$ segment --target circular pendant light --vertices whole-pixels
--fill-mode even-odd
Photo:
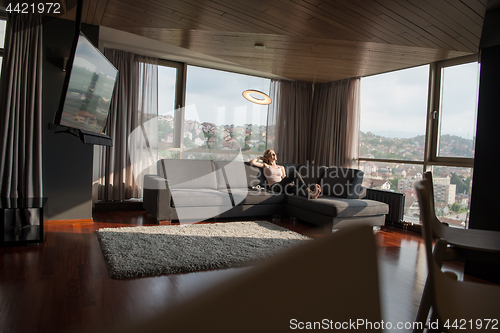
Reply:
[[[251,102],[262,105],[267,105],[271,103],[272,101],[270,97],[266,94],[260,91],[251,89],[250,89],[243,91],[242,96],[243,94],[243,97]]]
[[[244,98],[253,103],[261,105],[269,105],[272,101],[270,97],[265,93],[261,91],[253,89],[248,89],[242,92],[242,94]],[[266,45],[263,43],[257,42],[254,44],[254,51],[256,50],[255,49],[264,50],[266,49]],[[263,58],[262,56],[260,60],[261,64],[260,68],[264,67],[262,65]],[[259,57],[254,54],[254,59],[258,59]]]

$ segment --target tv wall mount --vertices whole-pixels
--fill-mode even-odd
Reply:
[[[51,123],[49,123],[49,130],[53,130],[55,134],[66,133],[74,136],[80,139],[83,143],[90,144],[94,144],[108,146],[112,146],[112,139],[108,136],[103,134],[99,134],[79,129]]]

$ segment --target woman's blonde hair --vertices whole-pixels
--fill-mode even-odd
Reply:
[[[264,155],[262,156],[267,158],[271,153],[272,149],[266,149],[263,154]]]
[[[266,160],[263,162],[268,163],[267,159],[268,157],[271,153],[271,151],[274,151],[271,149],[266,149],[263,154],[263,156]]]

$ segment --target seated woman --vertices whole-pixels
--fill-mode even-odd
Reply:
[[[296,180],[297,184],[296,193],[315,199],[321,195],[321,187],[317,183],[313,192],[307,186],[299,173],[294,169],[287,175],[284,167],[279,165],[276,163],[277,159],[276,153],[271,149],[267,149],[264,153],[262,157],[256,157],[249,162],[251,165],[259,167],[264,170],[264,174],[270,187],[270,190],[276,193],[283,193],[287,188],[287,186],[293,186]],[[259,158],[263,162],[258,162]]]

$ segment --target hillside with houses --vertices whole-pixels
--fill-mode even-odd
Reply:
[[[361,158],[394,159],[412,161],[423,160],[424,154],[424,135],[420,135],[412,138],[391,138],[385,137],[368,132],[360,132],[359,143],[360,151],[359,153]],[[474,153],[475,140],[447,134],[440,137],[439,150],[439,155],[443,157],[457,157],[472,158]]]
[[[236,126],[233,124],[218,125],[210,122],[201,122],[189,119],[184,122],[182,140],[183,149],[186,150],[206,149],[224,151],[237,151],[241,148],[242,151],[262,152],[266,149],[266,125],[247,124],[240,126]],[[174,143],[174,117],[170,115],[158,116],[158,130],[160,154],[165,154],[169,144]]]

